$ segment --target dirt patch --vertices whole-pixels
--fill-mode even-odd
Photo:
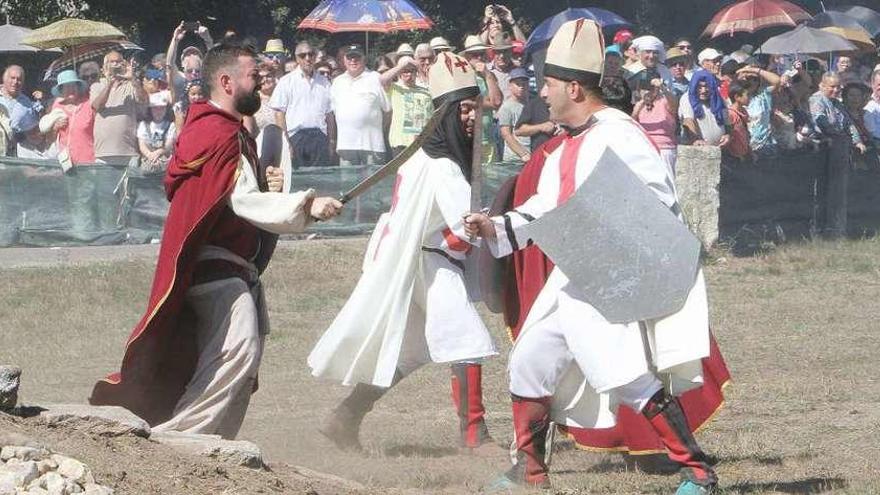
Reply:
[[[717,459],[723,493],[880,493],[880,381],[876,379],[877,325],[880,315],[880,241],[796,245],[757,258],[716,258],[706,269],[714,331],[734,376],[724,409],[698,437],[705,449]],[[365,240],[298,242],[280,248],[265,278],[273,327],[261,368],[261,389],[254,397],[240,437],[261,445],[272,472],[256,472],[225,467],[217,474],[215,464],[170,454],[146,440],[128,439],[118,446],[101,438],[80,437],[61,432],[46,432],[62,452],[81,457],[111,486],[124,471],[134,491],[120,484],[122,493],[302,493],[293,464],[355,480],[374,492],[473,493],[508,465],[504,456],[481,458],[460,455],[456,448],[457,419],[451,406],[448,368],[427,365],[391,391],[365,420],[362,432],[365,455],[337,452],[316,431],[316,427],[348,389],[311,378],[304,358],[344,303],[358,278]],[[117,368],[125,339],[145,307],[154,262],[144,259],[68,267],[0,269],[0,362],[23,367],[21,399],[28,403],[83,402],[96,379]],[[675,475],[651,474],[618,454],[582,452],[565,445],[555,457],[551,475],[558,493],[673,493],[678,480]],[[486,364],[484,381],[489,431],[502,444],[512,438],[505,368],[509,344],[500,317],[483,313],[502,354]]]

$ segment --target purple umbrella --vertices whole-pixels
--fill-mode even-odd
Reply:
[[[569,8],[551,17],[546,19],[537,26],[528,38],[525,49],[527,53],[531,53],[546,46],[558,30],[562,24],[571,20],[583,18],[593,20],[601,26],[606,35],[620,28],[632,25],[629,21],[614,13],[604,9],[592,8]]]

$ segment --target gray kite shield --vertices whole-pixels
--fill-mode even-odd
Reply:
[[[699,265],[700,243],[687,228],[649,189],[611,149],[607,149],[588,178],[565,203],[524,227],[526,233],[569,279],[583,297],[611,323],[625,323],[651,319],[673,314],[682,308],[695,281]]]

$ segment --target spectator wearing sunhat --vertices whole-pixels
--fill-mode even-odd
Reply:
[[[689,82],[687,75],[690,68],[690,56],[684,51],[674,46],[667,51],[666,65],[669,69],[672,77],[671,82],[671,88],[676,97],[680,97],[688,90]]]
[[[483,103],[482,124],[482,132],[483,162],[489,162],[494,161],[495,154],[491,131],[494,124],[494,111],[498,109],[503,101],[503,96],[494,73],[489,69],[486,60],[487,51],[489,47],[476,35],[468,35],[465,40],[463,49],[460,53],[470,64],[476,73],[477,84],[480,89]]]
[[[67,162],[67,166],[93,164],[95,160],[94,149],[94,131],[95,112],[89,101],[89,89],[87,83],[78,77],[74,70],[66,70],[59,73],[57,77],[57,84],[52,88],[51,92],[55,99],[48,114],[40,120],[40,131],[46,134],[54,132],[62,164]]]
[[[420,43],[415,47],[413,60],[417,68],[415,83],[419,86],[428,89],[430,88],[429,75],[429,70],[436,58],[436,54],[428,43]]]
[[[266,64],[271,68],[277,78],[282,77],[285,73],[284,68],[287,58],[287,50],[286,50],[282,40],[277,38],[267,39],[264,51],[262,52],[261,57]]]
[[[400,44],[395,53],[398,58],[405,56],[414,57],[414,51],[413,46],[407,43]]]
[[[368,69],[365,64],[363,48],[359,45],[350,45],[345,48],[343,57],[346,71],[333,80],[331,88],[331,104],[335,117],[337,132],[336,150],[342,166],[373,165],[384,163],[386,151],[384,133],[384,122],[390,118],[391,106],[380,80],[379,74]]]
[[[523,68],[514,68],[510,74],[510,83],[509,87],[511,96],[503,102],[497,113],[497,118],[501,137],[504,141],[503,162],[527,162],[530,157],[530,138],[525,136],[515,136],[514,130],[529,96],[528,82],[529,78],[528,74]]]
[[[493,41],[491,48],[492,58],[489,68],[495,76],[504,98],[507,99],[510,95],[508,86],[510,77],[510,72],[514,67],[511,58],[513,45],[512,40],[506,33],[500,33]]]

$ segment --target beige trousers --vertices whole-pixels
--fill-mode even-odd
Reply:
[[[199,357],[193,377],[176,406],[171,419],[153,428],[154,431],[174,431],[203,434],[215,434],[228,439],[235,438],[242,424],[255,383],[263,350],[266,329],[265,306],[262,302],[262,289],[258,282],[252,289],[240,278],[228,278],[191,287],[186,294],[186,304],[190,306],[196,315],[197,342]]]

